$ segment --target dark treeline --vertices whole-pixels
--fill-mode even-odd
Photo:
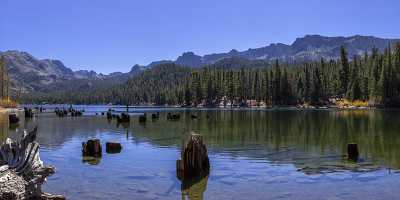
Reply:
[[[328,105],[331,99],[344,98],[350,101],[364,101],[371,105],[395,106],[400,105],[400,44],[396,44],[393,49],[390,45],[384,52],[380,52],[375,48],[361,56],[356,56],[349,58],[345,48],[341,47],[341,59],[327,61],[322,59],[316,62],[310,62],[299,64],[284,64],[276,61],[272,64],[263,63],[263,66],[256,67],[252,65],[247,67],[242,65],[240,69],[230,68],[228,63],[221,62],[199,69],[192,69],[171,64],[164,64],[146,70],[141,74],[132,78],[124,84],[106,88],[100,88],[89,91],[69,91],[46,94],[31,94],[25,97],[25,101],[33,102],[94,104],[103,103],[126,104],[135,105],[139,104],[176,105],[184,105],[195,106],[201,104],[207,106],[215,106],[222,102],[238,105],[244,104],[248,100],[254,100],[258,102],[262,102],[266,105],[297,105],[306,103],[313,105]]]

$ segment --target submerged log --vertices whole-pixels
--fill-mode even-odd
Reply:
[[[181,154],[181,160],[177,160],[176,164],[177,170],[177,177],[181,180],[189,179],[207,176],[209,174],[210,166],[207,150],[206,146],[203,143],[202,136],[198,134],[191,133],[189,139],[183,147]]]
[[[106,152],[111,154],[116,153],[120,153],[122,148],[122,145],[120,143],[114,142],[107,142],[106,145]]]
[[[97,157],[101,157],[102,153],[102,149],[101,144],[99,139],[90,139],[85,143],[86,142],[82,142],[82,155],[85,156]]]
[[[15,142],[8,138],[5,143],[0,148],[0,199],[8,199],[12,200],[27,199],[64,199],[64,197],[59,195],[54,195],[42,193],[41,186],[45,181],[47,177],[55,173],[55,168],[50,166],[44,166],[39,156],[39,144],[35,142],[37,131],[37,127],[29,133],[25,133],[21,141],[17,141]]]
[[[351,160],[357,161],[359,156],[358,145],[355,143],[349,143],[347,146],[348,158]]]
[[[20,119],[18,117],[16,113],[13,113],[9,114],[9,124],[15,124],[19,123]]]

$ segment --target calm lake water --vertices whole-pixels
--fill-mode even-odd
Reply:
[[[30,129],[37,125],[39,129],[38,140],[41,146],[40,155],[45,164],[56,166],[57,172],[49,178],[42,190],[50,193],[63,194],[69,199],[188,199],[192,200],[205,199],[330,199],[400,199],[400,172],[400,111],[365,110],[347,111],[324,110],[316,111],[274,110],[171,110],[161,109],[160,120],[152,121],[149,115],[146,125],[138,124],[138,118],[134,115],[130,124],[118,126],[115,121],[108,121],[105,116],[93,114],[108,108],[103,107],[85,107],[86,113],[81,117],[73,118],[69,117],[59,118],[53,113],[43,113],[30,120],[23,120],[18,127],[9,127],[6,116],[0,116],[1,141],[8,137],[16,138],[20,137],[24,128]],[[208,148],[211,165],[210,175],[189,188],[182,187],[180,182],[176,177],[176,161],[180,156],[183,134],[192,130],[203,135],[206,144]],[[120,154],[106,154],[104,146],[102,159],[86,162],[81,156],[81,143],[92,137],[101,139],[103,144],[107,141],[119,141],[124,146]],[[359,143],[360,158],[357,164],[346,159],[346,144],[353,142]],[[181,112],[181,121],[166,121],[167,112]],[[136,112],[153,112],[158,109],[130,109]],[[192,113],[198,115],[199,119],[193,120],[189,117]]]

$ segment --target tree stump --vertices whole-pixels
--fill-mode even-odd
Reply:
[[[144,115],[140,115],[139,118],[139,123],[145,123],[147,121],[147,117],[145,113]]]
[[[24,107],[24,112],[25,118],[33,118],[34,115],[32,110],[33,109]]]
[[[178,121],[180,118],[180,114],[174,114],[168,113],[167,116],[167,120],[176,121]]]
[[[118,114],[116,118],[118,123],[128,123],[130,122],[130,118],[129,114],[121,113],[120,117]]]
[[[19,123],[19,119],[17,115],[18,114],[12,113],[10,114],[9,115],[9,123],[11,124],[15,124]]]
[[[116,153],[120,153],[122,148],[122,145],[120,143],[114,142],[107,142],[106,145],[106,152],[111,154]]]
[[[347,145],[348,158],[351,160],[357,161],[359,156],[358,145],[355,143],[351,143]]]
[[[102,153],[102,149],[101,144],[99,139],[90,139],[85,143],[86,142],[82,142],[82,155],[85,156],[97,157],[101,157]]]
[[[200,177],[203,177],[209,174],[210,167],[208,155],[206,146],[203,143],[202,136],[198,134],[191,133],[189,139],[183,147],[181,154],[181,160],[177,160],[176,164],[177,170],[177,176],[180,180],[189,179]]]
[[[152,116],[153,121],[154,120],[159,118],[160,113],[158,111],[157,113],[153,113]]]
[[[106,115],[107,117],[107,119],[112,119],[113,118],[112,113],[111,111],[108,111]]]
[[[21,141],[17,141],[15,142],[8,138],[4,144],[0,148],[0,199],[14,200],[27,199],[66,199],[62,196],[42,193],[41,189],[41,185],[45,182],[47,177],[55,173],[55,168],[50,166],[44,166],[39,156],[39,144],[35,142],[37,131],[37,127],[29,133],[25,133]]]

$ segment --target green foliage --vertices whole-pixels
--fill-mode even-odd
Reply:
[[[72,90],[54,93],[44,94],[36,93],[25,97],[25,102],[71,103],[92,104],[105,103],[137,105],[142,104],[195,106],[201,104],[205,106],[216,106],[221,102],[239,105],[244,103],[248,100],[262,101],[268,105],[293,105],[301,103],[307,103],[317,105],[327,104],[330,98],[344,97],[352,101],[361,100],[368,100],[373,104],[379,104],[397,106],[400,93],[400,44],[396,44],[393,52],[390,46],[381,54],[376,48],[362,56],[355,56],[349,61],[346,50],[343,46],[340,51],[342,60],[336,60],[313,62],[290,64],[280,63],[277,59],[272,65],[264,62],[254,62],[239,60],[237,64],[234,59],[223,61],[198,69],[192,69],[172,64],[162,64],[146,70],[141,74],[130,79],[125,83],[110,87],[105,86],[90,90],[80,91]]]

